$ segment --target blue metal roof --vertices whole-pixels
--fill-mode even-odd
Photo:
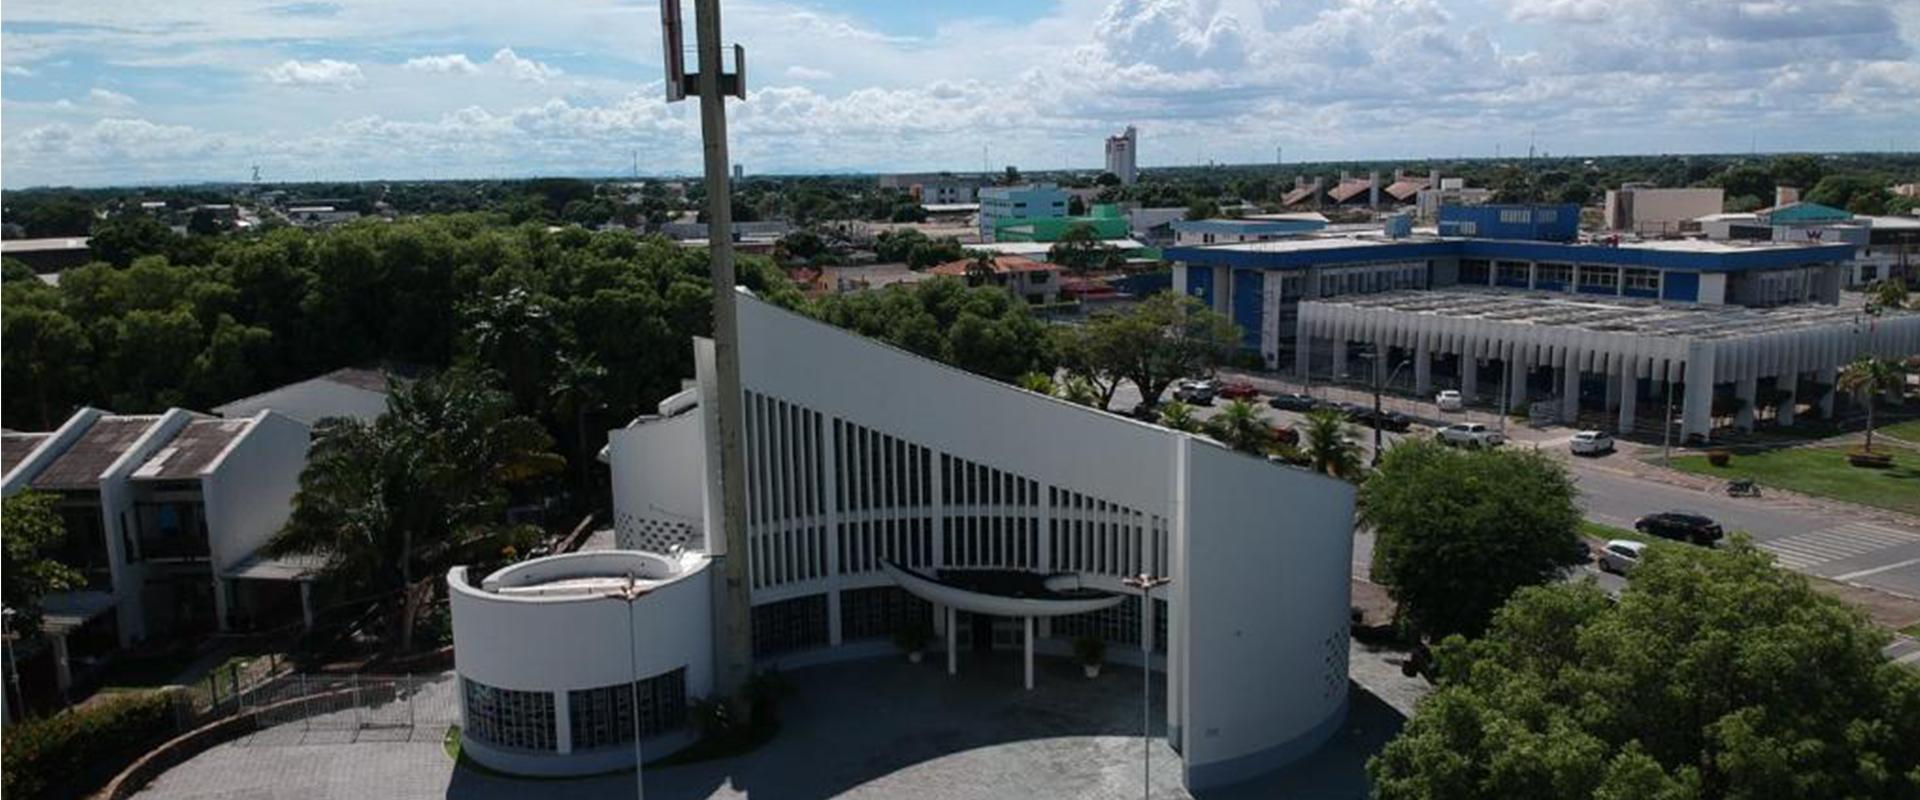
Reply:
[[[1308,266],[1453,257],[1567,262],[1703,272],[1727,272],[1800,266],[1849,260],[1854,256],[1854,246],[1843,244],[1789,247],[1758,247],[1724,251],[1691,251],[1643,247],[1481,239],[1453,239],[1397,242],[1355,241],[1351,246],[1296,250],[1251,250],[1236,246],[1185,246],[1166,248],[1163,256],[1170,261],[1248,269],[1302,269]]]

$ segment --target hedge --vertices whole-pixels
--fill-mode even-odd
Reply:
[[[0,755],[0,792],[8,798],[79,797],[87,794],[141,754],[150,745],[173,734],[177,728],[175,690],[123,694],[52,716],[28,720],[7,728],[4,753]]]

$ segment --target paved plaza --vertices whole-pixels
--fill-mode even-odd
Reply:
[[[1018,797],[1139,797],[1142,777],[1140,671],[1112,664],[1099,679],[1087,680],[1075,663],[1041,658],[1035,691],[1022,691],[1019,655],[963,656],[959,677],[946,676],[937,658],[917,666],[891,658],[811,668],[788,675],[797,690],[784,704],[785,725],[773,743],[739,758],[647,770],[646,793],[649,799],[903,797],[915,800],[964,800]],[[390,728],[353,734],[339,726],[293,722],[208,751],[160,777],[141,798],[338,798],[632,798],[630,773],[572,780],[512,780],[455,767],[438,740],[442,727],[421,726],[402,735]],[[1201,798],[1365,797],[1364,761],[1399,729],[1400,715],[1356,686],[1348,724],[1320,754],[1289,770]],[[1153,798],[1191,798],[1178,782],[1178,757],[1158,738],[1152,746]],[[1155,682],[1155,715],[1159,717],[1164,684]],[[376,718],[400,719],[391,708]]]

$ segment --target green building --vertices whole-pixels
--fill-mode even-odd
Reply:
[[[1076,225],[1087,225],[1093,229],[1098,239],[1121,239],[1129,236],[1129,224],[1116,204],[1099,204],[1093,206],[1089,215],[1076,217],[1026,218],[1007,219],[996,223],[993,240],[997,242],[1051,242],[1059,240],[1066,231]]]

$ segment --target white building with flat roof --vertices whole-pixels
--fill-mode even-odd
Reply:
[[[712,341],[695,341],[696,381],[659,405],[659,414],[612,433],[609,449],[618,551],[534,560],[476,580],[458,568],[449,575],[466,753],[494,769],[549,774],[588,774],[631,763],[634,683],[647,758],[665,755],[687,740],[679,727],[688,703],[711,690],[714,651],[725,635],[711,606],[709,558],[747,558],[752,652],[760,667],[788,669],[896,653],[891,635],[910,626],[934,631],[930,670],[970,670],[976,649],[1020,652],[1026,668],[1006,691],[1048,691],[1033,670],[1034,659],[1064,657],[1075,637],[1096,636],[1112,644],[1110,659],[1154,668],[1168,731],[1189,788],[1225,785],[1282,766],[1310,753],[1336,731],[1345,718],[1353,487],[1325,476],[1231,451],[1209,440],[1090,409],[960,371],[759,301],[742,292],[739,314],[748,553],[729,553],[720,526],[716,423],[708,410],[717,391]],[[1148,604],[1122,580],[1142,573],[1173,578]],[[629,574],[640,596],[631,602],[607,596],[626,586]]]

